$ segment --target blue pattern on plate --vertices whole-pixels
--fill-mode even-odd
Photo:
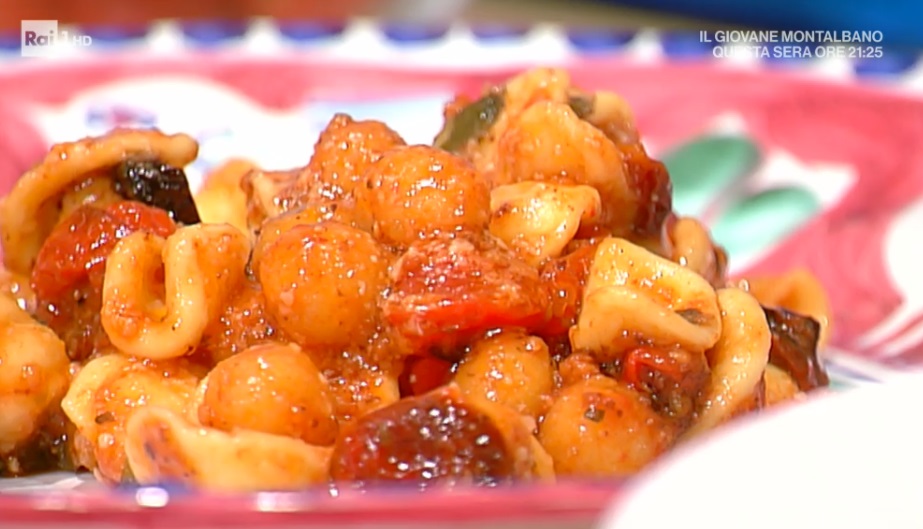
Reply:
[[[17,33],[8,32],[0,33],[0,51],[18,52],[21,48],[21,35]]]
[[[138,41],[145,38],[148,34],[150,27],[146,26],[123,27],[121,26],[96,26],[80,27],[77,31],[81,34],[88,35],[93,39],[93,43],[110,44],[117,44]]]
[[[296,41],[313,41],[330,38],[342,34],[345,29],[345,24],[341,23],[325,22],[299,21],[278,21],[277,27],[280,34],[286,38]]]
[[[180,27],[184,35],[195,44],[207,46],[222,44],[239,38],[245,35],[249,27],[248,22],[236,21],[225,21],[214,20],[210,21],[193,21],[181,23]]]
[[[428,25],[408,23],[387,23],[382,25],[382,32],[389,40],[395,43],[412,43],[427,42],[437,40],[444,36],[448,32],[448,27],[436,25]]]
[[[471,33],[477,40],[488,43],[498,41],[507,41],[519,39],[525,35],[528,31],[527,27],[505,25],[503,24],[478,24],[470,28]]]
[[[864,58],[853,61],[853,67],[856,74],[860,76],[869,77],[896,76],[906,72],[919,62],[921,55],[917,53],[884,49],[881,58]],[[868,46],[860,46],[863,48],[868,48]]]
[[[633,40],[636,33],[634,31],[622,30],[590,29],[575,29],[567,32],[567,38],[570,43],[580,51],[589,53],[610,51],[620,49]]]
[[[706,42],[701,39],[699,33],[687,31],[672,31],[661,33],[660,38],[661,46],[664,53],[667,57],[676,59],[709,58],[713,57],[713,50],[717,44],[713,42]]]

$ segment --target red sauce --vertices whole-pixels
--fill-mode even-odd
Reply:
[[[594,243],[581,246],[566,256],[548,261],[541,268],[540,275],[546,289],[550,292],[551,318],[547,325],[539,331],[542,336],[554,336],[565,335],[571,326],[575,325],[581,307],[585,284],[599,243]]]
[[[80,207],[56,226],[44,243],[38,255],[31,279],[37,302],[37,316],[64,339],[68,353],[72,359],[85,359],[96,349],[104,345],[105,335],[99,324],[102,288],[106,259],[118,240],[135,231],[143,230],[165,237],[173,233],[177,228],[167,212],[137,202],[121,201],[110,205],[104,209],[90,205]]]
[[[399,380],[401,396],[412,396],[421,395],[444,385],[452,380],[454,363],[439,358],[431,357],[414,357],[409,359],[403,373]]]
[[[489,236],[465,233],[456,235],[441,235],[412,245],[396,265],[393,287],[383,306],[384,319],[412,344],[416,354],[434,353],[450,359],[475,336],[492,329],[507,327],[521,327],[531,331],[541,329],[548,320],[549,298],[536,269],[518,258],[514,253]]]

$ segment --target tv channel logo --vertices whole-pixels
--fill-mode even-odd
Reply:
[[[58,20],[22,20],[21,25],[21,56],[26,57],[48,57],[53,56],[62,48],[87,47],[92,45],[92,38],[88,35],[82,35],[58,29]]]

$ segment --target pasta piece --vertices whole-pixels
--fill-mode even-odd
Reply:
[[[752,395],[761,381],[768,362],[772,338],[761,306],[751,295],[737,288],[726,288],[718,291],[718,301],[721,308],[721,338],[707,354],[712,373],[700,397],[701,403],[697,420],[684,435],[689,437],[710,429],[731,418]]]
[[[723,287],[726,280],[727,261],[722,249],[715,246],[706,228],[696,219],[685,217],[677,220],[673,225],[669,235],[672,243],[672,252],[671,259],[681,265],[690,269],[709,281],[716,288]]]
[[[601,130],[611,139],[618,144],[631,144],[639,142],[640,138],[636,128],[634,114],[627,101],[615,92],[599,91],[593,94],[591,110],[581,117]]]
[[[0,294],[0,456],[6,455],[35,436],[49,418],[65,393],[70,382],[69,363],[63,342],[49,329],[36,322],[18,306],[15,300],[4,294]]]
[[[151,406],[134,412],[127,424],[125,450],[132,474],[138,483],[151,485],[173,483],[223,492],[270,491],[302,489],[326,482],[331,448],[309,445],[298,439],[246,430],[236,430],[233,434],[198,426],[186,421],[181,414],[173,410]]]
[[[318,224],[296,226],[283,234],[267,249],[263,252],[258,265],[259,277],[268,304],[266,309],[281,330],[305,348],[335,348],[367,343],[376,330],[379,317],[378,302],[382,292],[387,285],[388,259],[380,245],[366,232],[336,222],[329,221]]]
[[[299,174],[298,170],[280,171],[269,171],[254,169],[242,177],[241,184],[247,200],[247,225],[251,231],[255,231],[269,218],[274,217],[294,208],[294,200],[281,198],[282,192],[292,186],[297,180]]]
[[[548,347],[541,339],[518,331],[506,331],[475,342],[455,371],[454,380],[463,393],[503,405],[519,413],[538,418],[544,410],[554,388],[554,374]]]
[[[830,337],[832,322],[832,311],[829,298],[823,286],[811,272],[802,267],[774,277],[756,277],[743,280],[740,286],[749,291],[763,306],[786,309],[793,312],[811,317],[820,324],[820,336],[817,347],[819,352],[824,351]]]
[[[533,460],[533,465],[531,471],[536,480],[545,483],[554,483],[556,480],[556,475],[554,467],[554,461],[541,444],[536,436],[530,435],[530,444]]]
[[[667,348],[678,345],[688,351],[701,353],[715,345],[721,333],[721,323],[715,291],[701,276],[668,260],[655,255],[623,239],[607,238],[598,247],[585,288],[582,307],[576,326],[570,330],[570,340],[574,349],[591,351],[601,361],[610,360],[637,346],[646,344]]]
[[[35,291],[37,304],[36,315],[64,340],[69,356],[75,360],[82,360],[110,346],[109,340],[100,323],[102,301],[102,289],[107,258],[120,239],[134,232],[142,232],[164,237],[175,233],[176,226],[165,211],[136,202],[120,201],[103,209],[93,206],[84,206],[74,211],[69,217],[58,224],[45,241],[32,270],[31,282]]]
[[[69,186],[96,171],[112,168],[129,157],[155,158],[175,167],[183,167],[197,157],[198,146],[194,139],[184,134],[165,135],[155,130],[139,130],[117,129],[100,138],[89,138],[74,142],[55,145],[42,163],[22,176],[9,194],[0,204],[0,234],[4,248],[16,250],[5,252],[4,263],[13,273],[28,274],[43,242],[59,217],[59,209],[54,199]]]
[[[112,177],[106,174],[97,172],[75,182],[70,188],[65,190],[61,198],[61,209],[59,215],[59,223],[66,219],[74,212],[81,207],[91,205],[104,208],[124,199],[115,191]]]
[[[242,185],[243,178],[256,168],[249,161],[233,159],[223,164],[207,175],[203,185],[194,198],[197,209],[202,222],[208,224],[229,224],[245,233],[249,233],[248,221],[247,198]]]
[[[108,258],[103,285],[101,323],[113,345],[124,353],[144,358],[163,359],[179,357],[194,351],[209,324],[222,314],[230,296],[243,280],[250,249],[246,236],[229,225],[197,225],[179,229],[167,239],[144,233],[135,233],[120,240]],[[161,284],[156,275],[162,269],[165,292],[162,298],[156,289]]]
[[[803,394],[794,380],[790,375],[783,370],[771,364],[768,364],[764,373],[765,389],[765,406],[768,407],[787,402],[800,398]]]
[[[566,245],[574,238],[581,223],[593,222],[600,213],[602,206],[599,194],[595,188],[586,185],[578,186],[557,185],[531,181],[527,181],[495,188],[491,191],[490,198],[492,215],[489,226],[490,232],[516,251],[528,262],[536,266],[548,258],[560,256]]]
[[[11,273],[0,265],[0,296],[8,296],[14,299],[19,308],[30,314],[35,314],[37,305],[36,296],[29,277],[18,274]],[[0,314],[0,321],[4,321],[5,315]]]
[[[117,353],[92,359],[79,371],[62,402],[63,411],[75,425],[80,436],[88,441],[98,468],[93,469],[98,478],[108,483],[118,483],[131,477],[125,458],[126,424],[133,414],[147,406],[155,406],[172,410],[182,414],[188,413],[201,374],[195,366],[181,361],[155,362],[133,360]]]
[[[332,445],[337,435],[337,427],[328,382],[308,356],[295,345],[265,344],[252,347],[219,363],[201,383],[204,387],[203,398],[197,414],[201,425],[233,433],[237,428],[302,439],[306,443],[322,446]]]
[[[371,213],[373,221],[372,233],[383,243],[405,247],[416,241],[441,233],[453,233],[464,230],[480,231],[487,227],[490,214],[490,192],[487,184],[466,160],[433,147],[418,145],[390,151],[368,169],[365,176],[365,185],[359,187],[358,207]]]
[[[557,396],[540,426],[538,439],[554,462],[555,471],[558,476],[607,477],[632,475],[646,466],[670,447],[676,435],[667,421],[658,415],[638,393],[609,378],[597,376],[568,386]]]
[[[37,324],[30,315],[11,294],[4,292],[0,292],[0,325],[23,324]]]

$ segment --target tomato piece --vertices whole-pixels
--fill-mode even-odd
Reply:
[[[333,450],[330,473],[333,480],[361,487],[385,481],[413,482],[423,487],[439,484],[451,486],[457,484],[491,485],[511,481],[516,468],[515,454],[505,439],[500,428],[490,416],[465,400],[457,386],[451,385],[420,396],[406,398],[361,417],[336,443]]]
[[[594,243],[581,246],[571,253],[562,257],[548,261],[541,268],[540,276],[546,288],[550,291],[551,315],[549,322],[543,329],[539,330],[539,336],[558,336],[566,334],[569,328],[575,324],[580,310],[585,284],[599,242]]]
[[[548,320],[550,304],[547,290],[543,286],[537,270],[520,259],[509,249],[490,236],[465,233],[456,235],[444,234],[413,244],[394,266],[392,290],[383,305],[383,315],[386,321],[411,344],[416,354],[432,354],[457,361],[462,347],[475,336],[490,330],[505,327],[520,327],[530,331],[539,330]]]
[[[709,377],[709,371],[704,354],[688,352],[677,348],[668,350],[642,347],[628,351],[621,360],[618,378],[640,392],[649,395],[654,408],[668,416],[683,420],[691,419],[695,407],[695,400]]]
[[[431,357],[414,357],[409,360],[400,380],[400,390],[402,396],[412,396],[421,395],[440,387],[450,382],[453,376],[453,363],[439,358]]]
[[[64,339],[69,354],[76,359],[82,359],[91,353],[102,333],[99,326],[99,312],[101,305],[101,291],[107,257],[118,241],[132,232],[142,230],[166,237],[175,231],[176,226],[167,212],[137,202],[119,201],[103,209],[90,205],[80,207],[56,226],[41,248],[31,275],[31,283],[36,295],[38,316]]]

